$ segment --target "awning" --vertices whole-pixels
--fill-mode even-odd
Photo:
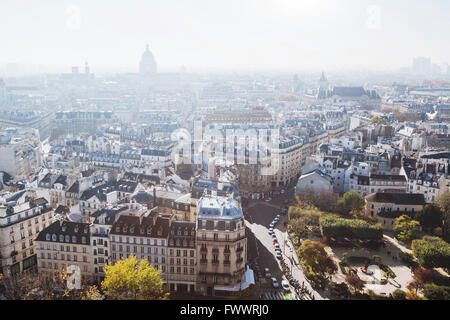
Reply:
[[[245,282],[243,282],[234,287],[215,286],[213,290],[224,291],[240,291],[248,288],[251,284],[255,284],[254,274],[253,270],[248,267],[250,266],[247,266],[247,270],[245,274]]]

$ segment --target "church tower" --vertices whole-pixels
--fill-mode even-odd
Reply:
[[[319,81],[319,88],[318,99],[323,99],[327,97],[328,91],[329,89],[329,85],[328,81],[325,76],[324,72],[322,72],[321,77]]]

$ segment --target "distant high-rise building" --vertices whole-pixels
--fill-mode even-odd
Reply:
[[[90,74],[90,69],[88,63],[89,62],[85,62],[85,74]]]
[[[149,47],[147,43],[146,49],[143,54],[139,65],[139,72],[142,74],[154,74],[157,72],[157,68],[155,60],[153,53],[149,50]]]
[[[413,59],[412,72],[416,74],[427,75],[431,73],[431,60],[430,58],[422,57],[418,57]]]

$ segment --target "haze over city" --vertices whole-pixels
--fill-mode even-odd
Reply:
[[[0,54],[0,70],[6,63],[16,63],[26,69],[47,72],[67,70],[71,65],[80,65],[87,61],[99,72],[136,71],[136,64],[147,42],[154,54],[161,71],[177,71],[183,65],[190,71],[277,70],[284,71],[288,70],[397,69],[409,66],[416,55],[430,57],[434,62],[443,66],[450,61],[450,42],[445,40],[444,34],[450,30],[449,2],[444,0],[415,1],[287,0],[250,0],[210,1],[203,0],[129,1],[17,1],[3,0],[0,4],[0,32],[3,44]]]
[[[226,318],[297,319],[310,304],[317,316],[327,309],[336,314],[350,314],[347,304],[318,308],[312,300],[389,301],[396,300],[450,300],[450,41],[450,1],[350,0],[38,0],[0,0],[0,300],[19,300],[145,300],[143,314],[160,310],[166,319]],[[128,305],[108,304],[96,318],[105,318],[105,310],[136,308]],[[23,309],[39,314],[34,308],[15,308],[13,314],[23,316]],[[402,314],[414,304],[399,309]]]

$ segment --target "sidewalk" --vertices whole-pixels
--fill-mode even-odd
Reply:
[[[305,286],[314,296],[315,300],[329,300],[328,298],[322,295],[314,289],[312,287],[304,275],[302,270],[298,265],[299,259],[295,251],[294,247],[289,239],[286,231],[282,232],[278,230],[274,230],[277,234],[277,238],[280,239],[280,246],[283,248],[284,241],[287,241],[284,251],[284,254],[286,258],[286,263],[291,269],[291,275],[301,283],[304,282]],[[292,258],[295,264],[291,264],[290,258]]]
[[[394,238],[385,234],[383,234],[383,237],[389,241],[392,244],[402,251],[406,253],[413,254],[411,250],[407,248],[402,245]]]

